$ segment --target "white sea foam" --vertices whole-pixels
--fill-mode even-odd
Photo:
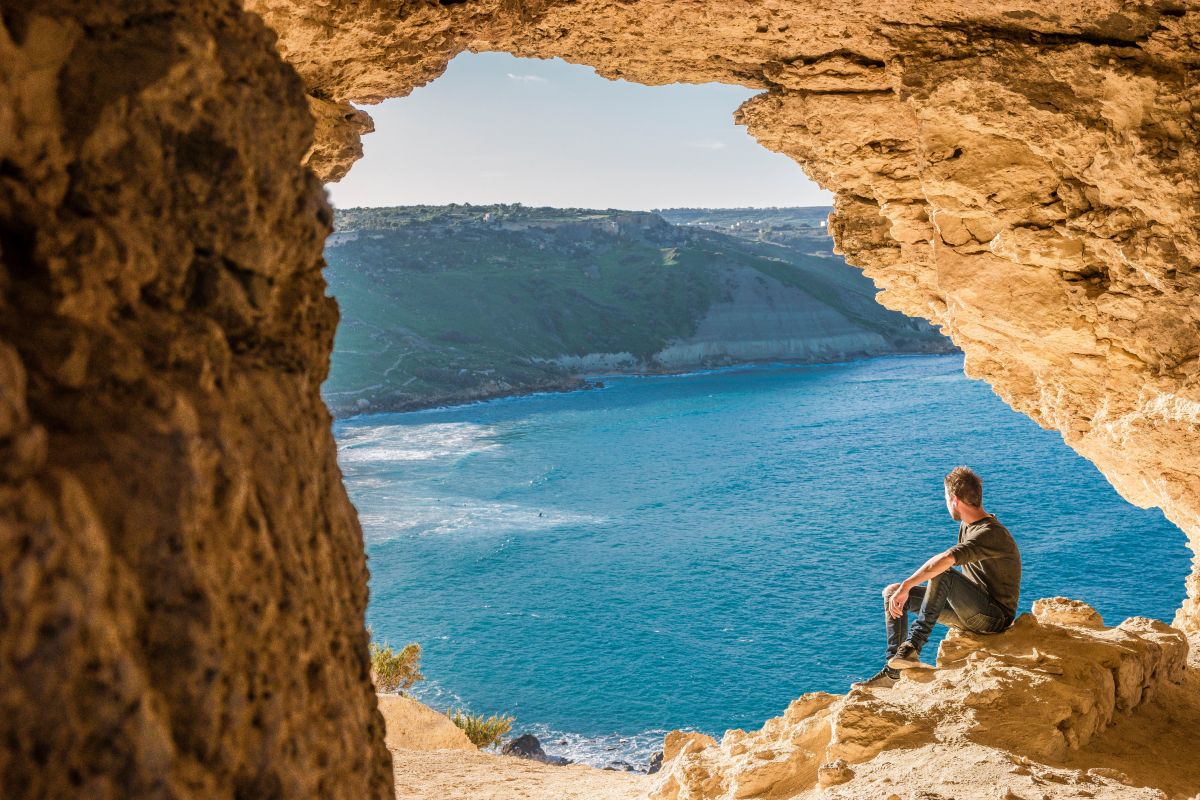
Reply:
[[[501,445],[495,440],[496,430],[491,426],[464,422],[417,425],[385,425],[349,428],[343,430],[338,442],[339,462],[350,465],[367,462],[402,462],[460,458],[473,453],[496,449]]]
[[[463,699],[456,693],[444,686],[437,679],[427,679],[418,683],[411,691],[414,698],[435,709],[444,712],[450,709],[467,709],[468,707]]]
[[[478,532],[493,534],[505,534],[531,532],[569,526],[594,525],[604,521],[603,517],[507,503],[481,501],[476,499],[459,497],[399,497],[394,511],[360,513],[360,520],[368,539],[378,541],[405,534],[422,533],[438,535]]]
[[[580,734],[559,731],[542,724],[523,726],[518,722],[511,735],[518,735],[529,732],[537,737],[543,749],[548,755],[565,757],[576,763],[587,764],[598,768],[611,767],[645,772],[654,753],[661,750],[667,730],[652,730],[630,735],[615,733],[598,736],[585,736]]]
[[[600,768],[609,767],[645,772],[654,753],[661,750],[667,730],[651,730],[631,735],[615,733],[597,736],[589,736],[561,731],[544,724],[523,725],[519,719],[506,739],[529,733],[536,736],[547,755],[566,757],[572,761]],[[435,680],[425,680],[414,687],[413,694],[415,698],[442,713],[452,708],[472,710],[459,695]]]

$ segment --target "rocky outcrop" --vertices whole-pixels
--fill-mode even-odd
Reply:
[[[328,415],[319,398],[337,316],[321,281],[321,244],[331,224],[319,181],[302,160],[334,179],[349,167],[368,122],[346,104],[403,95],[437,75],[464,48],[566,58],[636,82],[725,81],[762,89],[738,117],[765,146],[791,155],[838,197],[831,227],[843,252],[879,284],[887,306],[936,321],[967,354],[967,370],[1095,462],[1132,503],[1160,506],[1200,551],[1200,374],[1198,149],[1200,11],[1194,1],[886,0],[877,3],[698,0],[473,0],[469,2],[249,0],[250,13],[231,0],[7,3],[0,13],[0,600],[0,783],[9,797],[391,797],[383,728],[369,681],[365,629],[366,573],[359,527],[339,479]],[[838,700],[804,712],[803,746],[818,746],[820,718],[864,705]],[[845,768],[882,788],[892,750]],[[1200,632],[1200,577],[1193,575],[1178,624]],[[1167,635],[1135,628],[1095,637],[1150,641]],[[956,780],[990,781],[986,753]],[[1081,705],[1067,731],[1086,731],[1094,717]],[[935,736],[956,718],[932,712]],[[848,775],[833,761],[829,780]]]
[[[385,723],[387,745],[389,749],[422,750],[435,750],[452,749],[473,751],[477,749],[462,730],[446,715],[438,712],[418,701],[408,697],[392,694],[378,694],[378,706]]]
[[[300,166],[313,134],[303,84],[275,52],[272,32],[233,2],[3,3],[0,23],[0,795],[6,798],[388,798],[393,792],[384,733],[368,674],[367,576],[360,529],[339,477],[329,416],[317,392],[326,370],[338,310],[324,294],[321,252],[332,219],[315,176]]]
[[[532,759],[547,764],[562,766],[572,763],[570,759],[562,756],[547,755],[536,736],[526,733],[507,742],[501,749],[502,754],[520,758]]]
[[[1080,602],[1057,598],[1039,601],[1003,635],[977,635],[954,629],[939,648],[936,670],[912,670],[893,688],[858,688],[843,696],[813,692],[793,701],[783,716],[769,720],[760,731],[729,730],[719,743],[703,735],[674,732],[665,739],[663,768],[651,796],[657,800],[712,800],[743,797],[794,797],[811,790],[842,786],[834,796],[884,796],[876,784],[854,786],[856,772],[873,773],[876,759],[896,759],[901,752],[912,758],[906,772],[893,764],[888,768],[907,796],[941,796],[949,779],[939,765],[979,756],[1005,765],[1057,765],[1110,725],[1151,700],[1163,687],[1183,681],[1189,646],[1183,634],[1159,622],[1135,617],[1114,628],[1105,628],[1094,610]],[[1125,797],[1130,786],[1102,769],[1095,774],[1064,769],[1062,782],[1085,788],[1098,797]],[[948,794],[954,797],[995,796],[996,786],[976,783]],[[1182,729],[1175,736],[1190,738]]]
[[[433,78],[461,50],[496,50],[594,65],[602,75],[650,84],[720,81],[766,90],[743,105],[736,118],[766,147],[792,156],[820,184],[838,193],[830,228],[844,255],[878,283],[885,306],[936,322],[966,354],[966,373],[987,380],[1010,406],[1061,432],[1069,445],[1098,465],[1123,496],[1139,506],[1160,506],[1200,553],[1200,316],[1196,311],[1200,258],[1200,7],[1190,0],[1152,0],[1134,7],[1122,2],[886,2],[851,6],[839,0],[742,4],[697,0],[576,0],[484,0],[438,7],[414,1],[364,7],[333,3],[314,8],[304,0],[250,0],[280,35],[280,49],[318,97],[366,102],[402,95]],[[1200,576],[1196,573],[1177,623],[1200,631]],[[343,160],[323,173],[335,179],[349,167]]]

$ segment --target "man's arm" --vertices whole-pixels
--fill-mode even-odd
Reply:
[[[911,588],[920,584],[931,578],[944,572],[955,565],[955,558],[949,550],[940,553],[932,557],[907,579],[901,583],[891,597],[888,608],[890,615],[894,618],[900,617],[906,605]]]

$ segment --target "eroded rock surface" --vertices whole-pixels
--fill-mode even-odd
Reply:
[[[304,0],[249,0],[279,33],[281,53],[298,68],[313,95],[340,106],[320,112],[330,154],[312,162],[326,179],[337,179],[351,167],[357,118],[342,120],[348,101],[371,102],[404,95],[437,76],[452,56],[466,49],[558,58],[594,66],[602,75],[650,84],[719,81],[763,89],[736,116],[764,146],[795,158],[816,181],[838,193],[831,228],[843,254],[878,283],[884,306],[936,322],[966,354],[966,373],[987,380],[1007,403],[1063,435],[1069,445],[1094,462],[1131,503],[1161,507],[1200,553],[1200,192],[1200,5],[1194,0],[1154,0],[1133,5],[1115,0],[1000,0],[846,3],[841,0],[732,2],[708,0],[487,0],[441,5],[413,0],[365,5],[334,1],[315,7]],[[1177,625],[1200,631],[1200,573],[1193,573]]]
[[[879,284],[885,305],[936,321],[967,354],[967,369],[1096,463],[1131,502],[1161,506],[1200,549],[1197,134],[1200,13],[1195,0],[991,0],[848,3],[843,0],[576,0],[379,1],[249,0],[266,24],[231,0],[66,3],[29,0],[0,6],[0,739],[0,788],[5,797],[380,798],[392,794],[382,723],[369,682],[365,630],[366,574],[359,528],[339,478],[328,416],[319,398],[337,314],[320,277],[322,243],[331,223],[318,178],[345,174],[371,122],[348,103],[403,95],[437,75],[464,48],[562,57],[643,83],[720,80],[763,89],[738,115],[765,146],[789,154],[839,197],[831,226],[843,251]],[[881,695],[868,701],[806,697],[786,726],[802,728],[798,746],[818,750],[825,727],[841,756],[810,767],[832,793],[884,785],[904,767],[844,737],[850,717],[914,712],[907,704]],[[1044,679],[1068,744],[1107,717],[1107,694],[1056,695],[1054,673],[995,657],[974,665],[982,679]],[[1170,635],[1141,623],[1091,635],[1096,641],[1165,642]],[[1119,658],[1111,708],[1122,702],[1123,670],[1146,670],[1148,648]],[[935,741],[960,719],[923,693]],[[1194,577],[1178,624],[1200,631],[1200,579]],[[961,722],[970,737],[988,712],[983,691]],[[1087,790],[1099,797],[1116,778],[1099,772]],[[991,770],[1001,750],[970,744]]]
[[[988,765],[1021,797],[1034,772],[1054,775],[1053,782],[1092,792],[1095,797],[1134,797],[1129,777],[1104,766],[1064,768],[1064,761],[1109,727],[1184,679],[1189,645],[1182,633],[1156,621],[1135,617],[1114,628],[1105,628],[1094,610],[1082,603],[1057,598],[1039,601],[1005,633],[991,636],[952,631],[939,649],[936,670],[910,670],[894,688],[858,688],[843,696],[815,692],[794,700],[782,717],[771,719],[758,731],[729,730],[719,743],[701,735],[674,732],[666,738],[664,764],[651,796],[657,800],[713,800],[743,797],[795,798],[821,789],[829,797],[886,797],[885,778],[904,796],[1003,797],[1003,785],[971,775],[967,765]],[[1191,733],[1179,727],[1172,736],[1190,748]],[[1141,795],[1162,796],[1152,788]],[[1200,697],[1189,705],[1200,708]]]
[[[319,398],[338,312],[324,292],[321,251],[332,220],[316,177],[300,165],[313,137],[303,84],[274,51],[274,34],[232,1],[0,4],[0,746],[0,796],[7,798],[385,798],[393,793],[384,732],[368,677],[365,562],[359,526],[339,478],[328,414]]]
[[[412,698],[393,694],[379,694],[378,704],[385,723],[386,733],[386,743],[389,749],[418,750],[422,751],[450,749],[472,751],[477,750],[463,731],[446,715],[435,710]]]

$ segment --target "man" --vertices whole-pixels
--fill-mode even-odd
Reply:
[[[982,481],[971,469],[961,466],[952,470],[944,479],[946,507],[952,518],[960,521],[957,545],[931,558],[905,581],[887,586],[883,591],[887,637],[886,663],[880,673],[853,686],[886,687],[894,685],[902,670],[920,665],[919,655],[936,622],[980,633],[997,633],[1012,625],[1018,603],[1021,572],[1020,554],[1012,535],[997,519],[982,509]],[[909,611],[917,612],[917,617],[906,637]],[[928,588],[919,585],[928,581]],[[950,567],[962,567],[961,572]]]

